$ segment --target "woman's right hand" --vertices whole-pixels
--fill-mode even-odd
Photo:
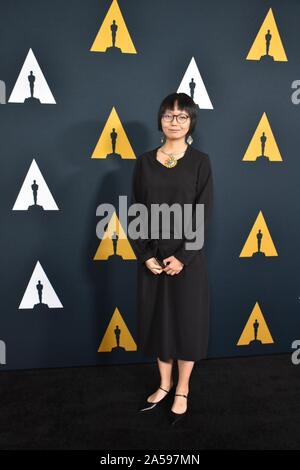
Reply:
[[[162,268],[156,260],[155,257],[153,257],[145,261],[145,264],[150,271],[154,274],[160,274],[163,270]]]

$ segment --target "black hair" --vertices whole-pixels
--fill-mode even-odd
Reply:
[[[192,134],[195,129],[197,121],[197,117],[198,107],[190,96],[185,93],[172,93],[165,97],[161,103],[159,108],[158,115],[158,130],[162,132],[161,121],[162,115],[169,109],[173,110],[176,101],[177,101],[177,105],[180,110],[185,110],[190,117],[190,124],[189,133]]]

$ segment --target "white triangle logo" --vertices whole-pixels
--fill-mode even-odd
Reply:
[[[63,308],[63,307],[52,286],[41,265],[39,261],[37,262],[27,287],[20,304],[18,309],[34,309],[40,311],[45,311],[51,308]]]
[[[200,109],[213,109],[213,107],[205,86],[194,58],[193,56],[185,73],[177,91],[179,93],[183,92],[190,96],[193,100],[198,105]]]
[[[45,78],[37,61],[31,48],[30,48],[9,99],[8,102],[13,103],[30,103],[57,104],[52,94]]]
[[[34,158],[33,160],[22,185],[12,210],[30,210],[30,212],[41,212],[44,210],[59,210],[57,205],[49,189],[37,164]]]

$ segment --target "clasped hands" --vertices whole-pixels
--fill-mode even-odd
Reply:
[[[150,271],[154,274],[160,274],[163,272],[170,275],[174,275],[180,273],[184,266],[184,264],[180,261],[173,255],[163,259],[163,263],[167,265],[163,268],[160,266],[155,257],[153,257],[145,261],[145,264]]]

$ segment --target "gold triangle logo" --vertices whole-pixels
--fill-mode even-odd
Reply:
[[[243,346],[253,344],[273,344],[274,342],[264,317],[258,303],[257,301],[241,334],[236,346]]]
[[[94,261],[101,260],[108,260],[109,257],[114,256],[118,256],[122,258],[122,260],[136,260],[135,254],[132,248],[117,216],[115,211],[114,211],[105,231],[102,240],[101,240],[95,255],[94,257]]]
[[[125,322],[117,307],[115,310],[103,337],[98,349],[98,352],[128,351],[137,351],[137,346]]]
[[[262,258],[266,256],[278,256],[278,254],[275,247],[265,220],[263,216],[262,211],[260,211],[255,221],[247,239],[239,256],[240,257],[249,257]]]
[[[270,8],[262,24],[252,45],[246,58],[246,60],[254,60],[263,62],[284,61],[288,60],[280,37],[273,13],[271,8]]]
[[[113,107],[98,141],[94,150],[91,158],[96,159],[105,159],[108,157],[118,157],[124,159],[136,159],[135,155],[120,119],[114,107]]]
[[[117,0],[113,0],[90,49],[91,52],[102,52],[118,54],[127,53],[136,54],[137,52],[132,41]]]
[[[282,161],[282,158],[274,136],[265,111],[261,118],[252,138],[244,155],[243,161],[256,161],[260,160],[271,161],[275,161],[277,162]]]

